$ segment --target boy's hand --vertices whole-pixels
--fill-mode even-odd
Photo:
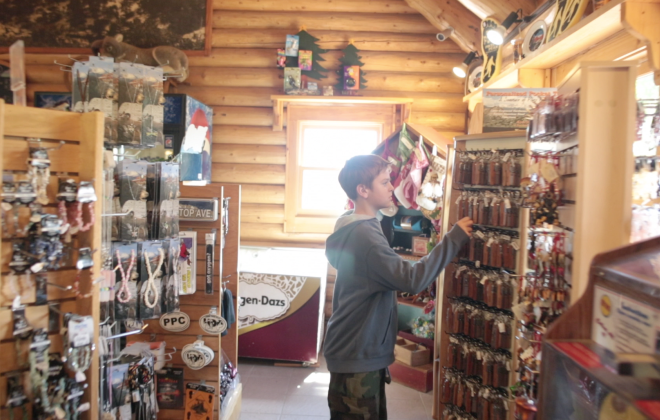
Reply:
[[[474,223],[472,219],[468,217],[465,217],[458,221],[457,224],[469,237],[472,237],[472,233],[473,227],[472,229],[473,223]]]

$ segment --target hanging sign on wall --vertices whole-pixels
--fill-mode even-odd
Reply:
[[[190,318],[186,313],[182,312],[173,312],[164,314],[160,318],[160,326],[164,329],[171,332],[179,332],[184,331],[188,329],[190,325]]]
[[[488,17],[482,21],[482,34],[481,32],[483,58],[484,58],[482,78],[482,83],[486,83],[491,79],[495,77],[500,73],[502,61],[501,45],[497,45],[491,42],[486,35],[487,31],[491,29],[495,29],[500,26],[500,22],[490,17]]]
[[[558,0],[556,12],[554,20],[548,31],[546,38],[546,44],[552,41],[559,35],[579,22],[583,15],[589,2],[588,0]]]
[[[218,199],[205,199],[179,198],[179,220],[184,221],[191,221],[212,222],[218,220]]]
[[[209,314],[203,315],[199,320],[199,324],[202,330],[208,334],[222,334],[227,328],[227,322],[221,316],[217,315],[217,307],[212,307]]]

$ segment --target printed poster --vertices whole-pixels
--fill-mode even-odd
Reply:
[[[641,303],[602,287],[596,286],[594,294],[594,305],[592,317],[592,340],[612,351],[623,353],[660,354],[660,310]]]
[[[484,89],[483,94],[484,113],[483,122],[483,133],[520,130],[526,130],[534,109],[543,99],[556,93],[556,88],[540,88],[536,89],[516,88],[510,89]]]

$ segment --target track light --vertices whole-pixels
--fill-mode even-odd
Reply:
[[[470,64],[476,56],[476,52],[472,51],[467,55],[465,59],[460,65],[453,68],[453,72],[456,76],[461,78],[465,78],[467,73],[467,69]]]
[[[513,23],[520,21],[518,18],[518,12],[511,12],[508,16],[502,23],[502,24],[495,28],[487,31],[486,35],[490,42],[496,45],[502,45],[504,41],[504,37],[505,31],[509,29]]]

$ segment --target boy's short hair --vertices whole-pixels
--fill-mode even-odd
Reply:
[[[355,201],[357,198],[357,186],[361,184],[371,188],[373,181],[383,170],[388,168],[390,164],[385,160],[379,156],[371,154],[369,155],[358,155],[348,160],[340,172],[338,179],[341,186],[351,200]]]

